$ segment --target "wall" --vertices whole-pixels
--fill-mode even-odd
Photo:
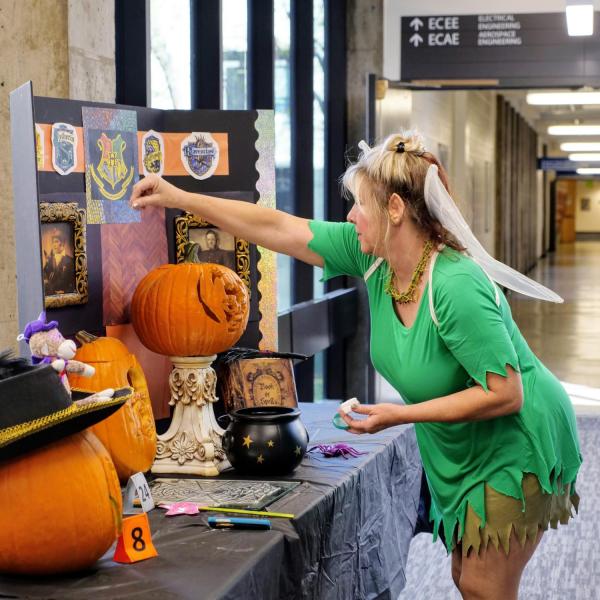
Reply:
[[[366,123],[366,76],[369,72],[378,74],[382,72],[382,46],[381,41],[383,33],[383,0],[347,0],[347,83],[346,87],[347,99],[347,138],[351,146],[356,144],[365,137]]]
[[[575,224],[576,232],[581,233],[600,233],[600,181],[580,181],[577,181],[576,191],[575,212]],[[590,211],[581,210],[581,203],[583,198],[589,198]]]
[[[0,47],[3,51],[0,66],[0,139],[7,140],[10,133],[9,92],[29,80],[33,81],[34,94],[41,96],[87,99],[113,102],[115,97],[114,54],[114,3],[97,0],[3,0],[0,4]],[[0,196],[0,210],[3,217],[0,222],[0,348],[12,347],[16,349],[15,338],[18,333],[12,183],[11,151],[6,147],[3,159],[0,163],[0,182],[3,192]]]
[[[494,241],[495,137],[495,93],[486,91],[446,91],[442,92],[428,91],[414,91],[390,88],[383,100],[377,101],[377,137],[381,139],[393,132],[405,129],[417,130],[424,139],[425,147],[440,159],[449,173],[454,199],[474,232],[488,251],[493,252]]]
[[[467,99],[466,124],[465,124],[467,175],[467,192],[462,206],[466,218],[474,233],[485,248],[492,254],[494,253],[495,227],[495,143],[495,124],[496,96],[495,92],[477,91],[465,92]]]
[[[69,81],[69,98],[74,99],[114,103],[116,96],[114,1],[92,0],[69,0],[68,5]]]

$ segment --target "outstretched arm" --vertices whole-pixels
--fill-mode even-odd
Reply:
[[[479,385],[439,398],[411,405],[384,403],[372,405],[361,405],[352,410],[358,414],[367,415],[367,419],[354,419],[350,416],[340,413],[347,424],[351,433],[374,433],[388,427],[406,423],[425,422],[459,422],[484,420],[519,413],[523,403],[523,392],[520,374],[507,365],[507,377],[489,372],[487,377],[488,393]]]
[[[289,255],[312,265],[323,267],[323,258],[308,248],[308,243],[313,237],[307,220],[278,210],[262,207],[248,202],[223,199],[201,194],[186,192],[176,187],[155,175],[148,175],[134,186],[130,202],[133,207],[138,209],[154,206],[184,210],[199,216],[217,227],[233,235],[274,251]]]

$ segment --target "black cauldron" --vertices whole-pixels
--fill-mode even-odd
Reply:
[[[230,422],[223,436],[223,448],[231,465],[241,474],[250,475],[284,475],[293,471],[300,463],[305,453],[309,438],[307,431],[300,419],[300,410],[293,408],[274,406],[261,406],[236,410],[222,417],[229,417]]]

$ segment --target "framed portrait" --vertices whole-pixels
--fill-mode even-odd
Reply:
[[[186,257],[191,253],[196,262],[209,262],[223,265],[235,271],[251,292],[250,267],[250,250],[248,241],[236,238],[196,216],[188,213],[175,219],[175,231],[176,257],[177,263],[183,262]]]
[[[582,211],[590,211],[591,209],[591,202],[590,197],[584,197],[580,198],[580,207]]]
[[[86,224],[85,210],[80,208],[77,203],[47,203],[41,202],[40,207],[42,261],[42,270],[44,286],[45,308],[58,308],[70,305],[85,304],[88,300],[88,279],[85,230]]]

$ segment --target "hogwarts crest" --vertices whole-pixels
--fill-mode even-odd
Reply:
[[[66,123],[54,123],[52,126],[52,161],[54,169],[61,175],[67,175],[74,171],[77,165],[77,155],[76,151],[77,145],[77,133],[75,127]]]
[[[162,176],[164,168],[164,144],[163,139],[160,133],[150,130],[142,137],[142,162],[144,175],[154,174]]]
[[[219,146],[210,133],[200,132],[193,132],[181,142],[181,160],[187,172],[193,177],[200,180],[209,178],[213,174],[217,167],[219,160]]]
[[[103,132],[96,142],[101,152],[100,162],[95,166],[90,164],[90,172],[103,197],[109,200],[120,200],[125,194],[134,176],[134,165],[128,168],[124,158],[124,152],[127,145],[119,132],[112,140]]]

